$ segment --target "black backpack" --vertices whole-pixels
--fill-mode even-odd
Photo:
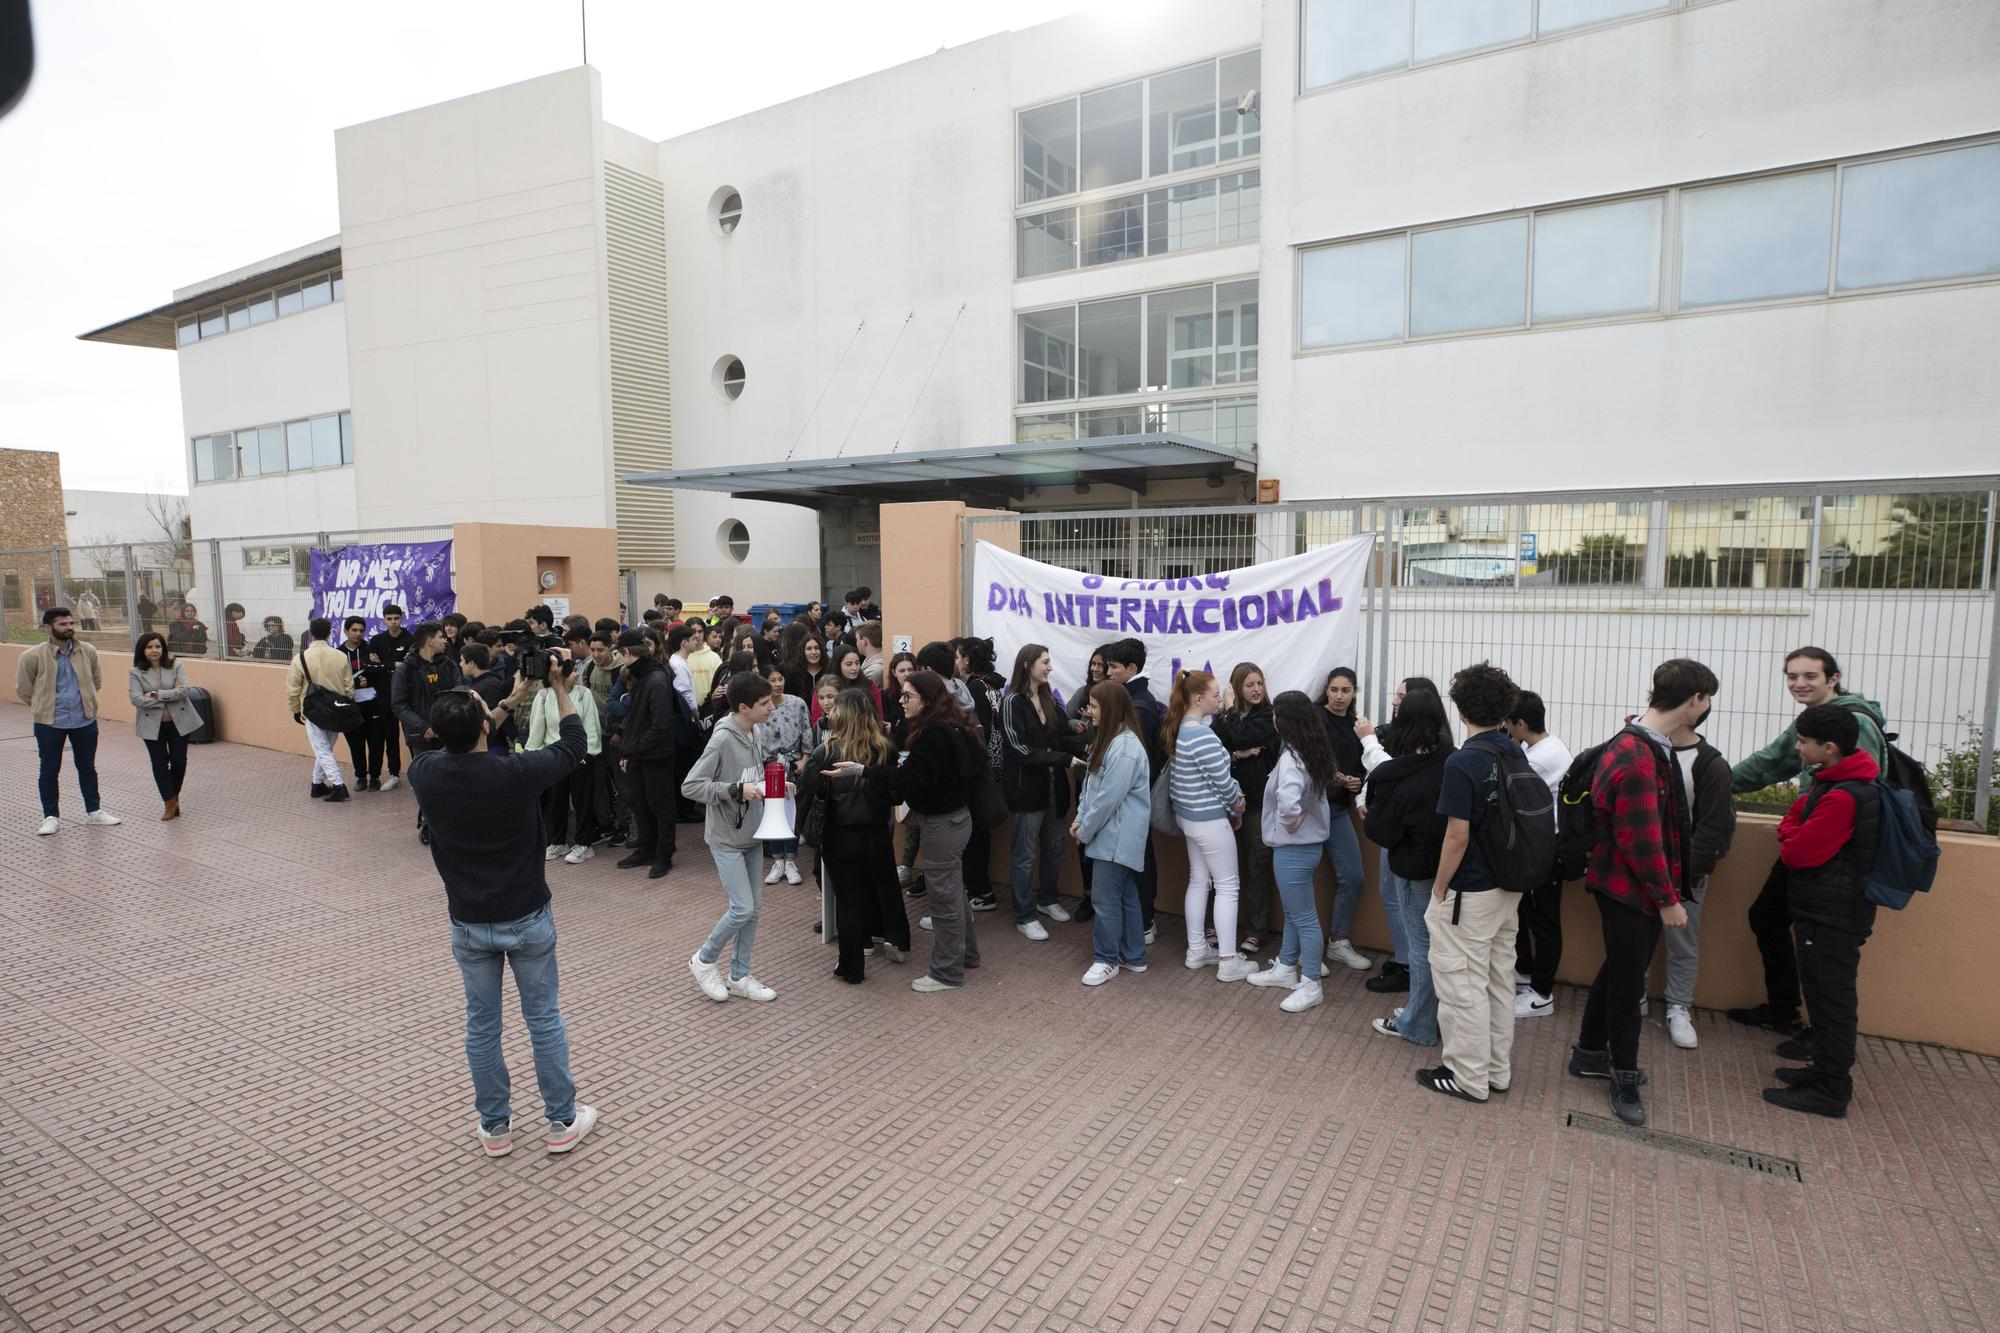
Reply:
[[[1885,760],[1878,781],[1891,790],[1908,792],[1913,799],[1917,817],[1924,833],[1934,844],[1939,820],[1925,766],[1911,756],[1894,745],[1900,734],[1884,732]]]
[[[1553,798],[1544,780],[1536,773],[1519,747],[1509,742],[1504,748],[1477,747],[1492,757],[1499,769],[1493,816],[1481,822],[1476,831],[1484,857],[1503,890],[1523,893],[1547,884],[1557,855]]]
[[[1584,879],[1597,839],[1592,788],[1595,769],[1610,742],[1606,741],[1585,750],[1574,758],[1559,786],[1555,867],[1565,881]]]

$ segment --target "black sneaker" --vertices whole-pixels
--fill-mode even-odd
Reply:
[[[968,904],[971,910],[977,912],[988,912],[997,910],[999,903],[990,893],[969,897]]]
[[[345,785],[331,787],[328,791],[325,798],[328,803],[335,803],[344,802],[350,799],[348,790]]]
[[[1366,990],[1375,993],[1402,993],[1410,990],[1410,975],[1407,967],[1392,961],[1384,964],[1382,971],[1375,976],[1368,978],[1364,984]]]
[[[1803,1061],[1811,1061],[1813,1057],[1813,1048],[1812,1031],[1810,1027],[1803,1027],[1776,1048],[1774,1053],[1781,1059]]]
[[[912,878],[904,889],[905,896],[914,899],[923,898],[926,894],[927,890],[924,878],[920,875]]]
[[[1087,895],[1081,902],[1078,908],[1072,912],[1072,922],[1086,922],[1094,919],[1094,907]]]
[[[1777,1009],[1767,1003],[1747,1008],[1733,1008],[1726,1011],[1729,1020],[1743,1025],[1775,1031],[1790,1035],[1800,1030],[1801,1025],[1795,1009]]]
[[[1644,1104],[1639,1088],[1645,1082],[1643,1071],[1613,1070],[1611,1074],[1612,1083],[1609,1098],[1613,1112],[1622,1121],[1633,1126],[1643,1126],[1646,1120]]]
[[[312,782],[310,790],[310,798],[317,799],[327,796],[328,789],[325,784],[318,782]]]
[[[1417,1082],[1430,1090],[1477,1104],[1484,1104],[1486,1099],[1474,1096],[1460,1086],[1453,1071],[1445,1064],[1434,1068],[1418,1069],[1415,1076]]]
[[[620,859],[615,864],[616,868],[634,868],[642,866],[650,866],[654,859],[653,854],[649,851],[637,850]]]
[[[648,879],[661,879],[670,873],[673,864],[669,860],[668,862],[652,864],[648,870]]]
[[[1847,1099],[1832,1093],[1815,1079],[1784,1088],[1762,1090],[1762,1096],[1767,1103],[1787,1109],[1836,1119],[1845,1117],[1848,1105]]]
[[[1608,1050],[1589,1051],[1579,1046],[1573,1046],[1567,1070],[1574,1077],[1612,1079],[1613,1071]],[[1645,1071],[1638,1071],[1638,1083],[1643,1086],[1649,1081]]]
[[[1774,1069],[1774,1076],[1779,1083],[1788,1087],[1800,1086],[1812,1080],[1815,1070],[1810,1066],[1782,1066]]]

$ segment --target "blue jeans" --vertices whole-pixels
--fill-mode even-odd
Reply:
[[[1430,937],[1424,915],[1432,896],[1434,880],[1408,881],[1388,870],[1385,859],[1383,885],[1397,897],[1403,935],[1409,946],[1409,991],[1396,1027],[1405,1039],[1420,1046],[1435,1046],[1440,1040],[1437,1018],[1437,995],[1433,985],[1429,959]]]
[[[751,953],[763,889],[763,849],[760,843],[746,848],[714,847],[708,848],[728,897],[728,907],[698,952],[703,963],[713,964],[720,960],[722,950],[734,939],[730,978],[739,980],[749,975]]]
[[[1285,918],[1281,949],[1276,961],[1281,965],[1302,967],[1301,976],[1307,980],[1318,980],[1321,975],[1324,935],[1318,918],[1313,879],[1323,848],[1321,844],[1279,845],[1272,848],[1274,873]]]
[[[1143,918],[1140,906],[1140,873],[1115,861],[1093,859],[1090,892],[1094,914],[1092,937],[1094,962],[1142,967],[1147,963]]]
[[[767,841],[762,845],[767,854],[774,858],[794,859],[801,845],[797,838],[788,839]]]
[[[81,727],[69,729],[34,722],[32,729],[39,752],[38,792],[44,817],[59,816],[59,776],[64,742],[68,741],[87,813],[96,811],[100,804],[95,759],[98,740],[98,723],[94,720]]]
[[[501,1049],[502,971],[511,964],[523,1018],[530,1032],[538,1083],[549,1122],[565,1125],[574,1119],[574,1087],[570,1072],[566,1028],[558,1007],[558,972],[555,952],[556,934],[550,905],[513,921],[497,923],[452,922],[452,950],[461,969],[466,999],[467,1028],[465,1046],[482,1127],[493,1133],[511,1121],[510,1079]]]
[[[1333,903],[1330,933],[1333,939],[1342,940],[1349,938],[1359,899],[1365,887],[1365,876],[1358,839],[1348,809],[1338,808],[1331,811],[1330,834],[1324,845],[1326,853],[1336,875],[1336,890]]]
[[[1378,892],[1383,902],[1392,938],[1393,957],[1396,962],[1408,967],[1412,959],[1412,951],[1409,946],[1409,934],[1404,913],[1400,890],[1395,887],[1398,881],[1390,869],[1388,852],[1384,850],[1380,852],[1378,883]],[[1427,947],[1424,957],[1427,965]]]
[[[1048,905],[1057,903],[1062,857],[1067,836],[1067,821],[1061,812],[1045,811],[1014,812],[1011,817],[1010,850],[1010,880],[1016,925],[1034,920],[1038,903]],[[1041,893],[1038,901],[1033,889],[1033,872],[1037,850],[1041,861]]]

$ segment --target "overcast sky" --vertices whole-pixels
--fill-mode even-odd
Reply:
[[[0,447],[59,448],[70,488],[186,491],[174,353],[79,342],[75,335],[168,302],[173,289],[338,232],[333,132],[336,128],[573,66],[582,60],[576,0],[33,0],[37,73],[24,100],[0,124]],[[1083,0],[725,0],[589,0],[590,62],[601,71],[606,119],[650,138],[664,138],[984,36],[1088,7]]]

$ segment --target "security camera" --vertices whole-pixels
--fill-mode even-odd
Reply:
[[[1240,96],[1236,107],[1237,115],[1242,116],[1248,116],[1257,114],[1259,106],[1259,89],[1250,89]]]

